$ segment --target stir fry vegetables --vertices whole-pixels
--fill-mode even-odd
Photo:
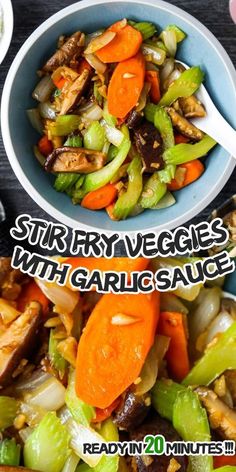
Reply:
[[[179,44],[186,39],[186,35],[177,25],[167,25],[163,31],[159,31],[157,26],[150,22],[136,22],[126,19],[121,19],[107,28],[88,34],[78,31],[69,37],[60,37],[57,50],[40,71],[41,79],[33,92],[33,98],[38,101],[38,106],[27,111],[32,126],[42,135],[34,149],[35,156],[43,168],[55,176],[54,187],[56,191],[65,193],[72,202],[92,211],[103,209],[112,220],[117,221],[136,216],[146,209],[161,210],[174,204],[176,200],[170,192],[180,190],[200,178],[204,171],[204,164],[200,159],[206,156],[216,143],[212,138],[206,135],[190,122],[193,117],[205,117],[206,111],[195,95],[204,79],[204,72],[196,65],[186,70],[175,58]]]
[[[177,472],[193,472],[234,471],[236,464],[235,455],[202,455],[196,456],[164,455],[123,457],[104,455],[100,452],[91,454],[83,448],[85,444],[135,440],[142,441],[146,435],[162,434],[168,442],[187,441],[236,440],[236,382],[235,347],[236,301],[222,291],[223,279],[189,287],[180,287],[174,292],[139,294],[99,294],[94,291],[79,293],[68,284],[64,287],[30,277],[10,268],[10,259],[0,258],[0,463],[2,472],[93,472]],[[82,267],[92,270],[138,271],[166,266],[173,267],[185,262],[174,258],[148,260],[123,258],[101,259],[64,258],[73,268]]]

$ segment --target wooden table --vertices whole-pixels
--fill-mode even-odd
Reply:
[[[7,255],[11,253],[13,245],[9,237],[9,228],[12,226],[17,215],[21,213],[26,212],[35,217],[45,218],[49,220],[50,218],[28,195],[20,185],[13,172],[8,161],[1,138],[0,136],[0,197],[6,209],[7,215],[7,219],[5,223],[0,226],[0,255]],[[28,37],[42,22],[62,8],[74,3],[66,0],[13,0],[14,16],[15,22],[13,38],[9,51],[3,63],[0,67],[0,91],[2,89],[8,70],[16,54],[21,46]],[[226,49],[236,66],[236,25],[234,25],[230,17],[228,7],[228,0],[168,0],[173,4],[182,8],[196,17],[212,31]],[[195,223],[201,220],[206,219],[212,209],[220,205],[236,191],[236,169],[230,179],[218,196],[204,211],[190,222]],[[125,255],[122,244],[117,247],[117,255]]]

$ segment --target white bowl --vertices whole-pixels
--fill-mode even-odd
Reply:
[[[13,22],[14,24],[13,16],[13,12],[11,0],[0,0],[0,8],[2,12],[2,23],[3,21],[2,31],[0,39],[0,64],[2,63],[6,55],[10,45],[13,31]]]

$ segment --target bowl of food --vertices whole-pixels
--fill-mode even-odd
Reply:
[[[6,55],[9,48],[12,36],[13,30],[13,12],[11,0],[5,0],[0,2],[0,64],[2,63]]]
[[[103,2],[87,1],[74,4],[56,14],[40,26],[23,45],[12,65],[4,88],[2,102],[2,133],[8,157],[17,176],[32,198],[53,217],[70,226],[109,232],[115,231],[122,233],[173,228],[187,221],[205,207],[221,189],[233,170],[234,160],[209,137],[191,125],[191,117],[204,116],[207,111],[195,97],[195,93],[203,80],[215,104],[230,123],[236,125],[232,110],[236,101],[235,86],[235,71],[227,53],[207,29],[194,18],[172,5],[159,1],[154,4],[149,1],[120,1],[116,3],[107,0]],[[180,62],[188,64],[191,68],[186,71]],[[222,94],[222,80],[227,93]]]
[[[235,464],[235,455],[182,455],[171,451],[169,455],[164,453],[132,454],[131,441],[139,442],[149,435],[163,435],[168,442],[181,441],[218,441],[218,447],[223,447],[223,440],[234,440],[235,417],[236,361],[236,316],[235,273],[230,275],[234,282],[234,294],[224,292],[224,280],[215,280],[187,287],[180,285],[175,292],[144,294],[102,294],[95,291],[79,293],[75,290],[32,278],[11,268],[9,258],[0,258],[0,382],[1,430],[0,447],[2,472],[34,472],[90,471],[163,472],[173,469],[187,472],[193,460],[199,472],[213,471],[221,466]],[[74,268],[84,266],[90,270],[107,268],[136,271],[151,264],[148,260],[126,260],[122,258],[110,259],[75,258],[67,260]],[[126,444],[126,454],[109,455],[109,449],[103,449],[118,441]],[[167,268],[181,265],[180,259],[162,260],[155,259],[152,263],[156,269],[164,263]],[[88,446],[92,447],[96,443],[96,454],[89,453]]]

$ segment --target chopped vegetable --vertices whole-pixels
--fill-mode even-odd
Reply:
[[[139,374],[148,352],[153,342],[159,314],[159,295],[156,291],[149,295],[139,294],[133,295],[111,294],[103,295],[95,307],[90,317],[79,341],[76,371],[76,391],[78,396],[86,402],[100,408],[106,408],[129,386],[135,381]],[[135,322],[125,325],[113,324],[111,319],[120,313],[133,318]]]
[[[176,202],[176,201],[173,195],[168,191],[167,191],[160,201],[154,206],[149,209],[152,210],[158,210],[162,209],[167,208],[175,204]],[[160,172],[159,175],[160,177]]]
[[[162,183],[169,184],[175,176],[176,172],[176,166],[173,164],[165,164],[164,169],[158,171],[159,178]]]
[[[176,383],[169,379],[161,379],[163,380],[158,380],[152,390],[152,404],[158,413],[163,417],[167,419],[172,422],[173,418],[173,410],[176,399],[179,392],[185,391],[185,387],[177,383]]]
[[[98,53],[99,50],[104,49],[105,45],[106,46],[115,38],[116,34],[117,33],[108,30],[97,36],[93,38],[92,39],[87,47],[84,52],[85,55],[93,53]],[[104,59],[103,62],[105,62]]]
[[[31,280],[28,284],[24,285],[22,290],[17,300],[17,307],[19,311],[24,312],[28,304],[33,301],[36,301],[40,303],[42,308],[43,314],[46,316],[48,312],[49,306],[49,302],[47,298],[43,293],[34,280]]]
[[[115,186],[111,184],[107,184],[103,187],[100,187],[99,189],[92,191],[86,194],[86,196],[82,199],[81,206],[88,209],[93,210],[98,210],[104,208],[105,208],[112,203],[115,199],[117,195],[117,190]]]
[[[28,109],[27,111],[27,115],[30,122],[33,128],[41,135],[43,134],[43,126],[40,114],[38,108],[34,108],[32,109]]]
[[[110,417],[115,409],[117,408],[120,403],[120,398],[117,398],[111,405],[104,409],[96,408],[96,415],[94,419],[92,419],[92,423],[98,423],[102,422]]]
[[[110,113],[118,118],[124,118],[137,103],[144,84],[145,66],[145,62],[141,53],[138,53],[137,55],[118,64],[114,71],[108,87],[108,109]]]
[[[167,189],[166,184],[161,182],[158,175],[158,172],[155,172],[147,181],[144,186],[144,188],[142,194],[141,193],[140,203],[143,208],[151,208],[155,206],[162,198],[165,194]]]
[[[15,399],[8,396],[0,396],[0,409],[1,413],[0,420],[0,431],[5,429],[12,425],[16,416],[19,404],[18,403]]]
[[[170,338],[170,344],[166,355],[167,363],[168,368],[172,378],[178,381],[182,381],[184,377],[188,374],[190,367],[187,346],[187,339],[186,328],[184,324],[183,314],[176,312],[160,312],[160,318],[158,328],[159,333]]]
[[[176,100],[181,97],[188,97],[195,93],[198,89],[203,81],[204,75],[200,68],[201,67],[192,67],[182,73],[179,78],[175,80],[173,84],[169,87],[167,91],[162,97],[159,103],[160,106],[168,106],[172,104]]]
[[[92,149],[98,151],[102,151],[104,145],[105,139],[105,131],[104,129],[98,121],[93,121],[89,127],[84,135],[84,147],[88,149]]]
[[[164,29],[167,31],[173,31],[175,34],[177,43],[181,42],[182,41],[186,38],[186,34],[177,26],[173,24],[169,25]]]
[[[175,144],[188,143],[190,139],[187,137],[183,135],[179,134],[175,134]]]
[[[100,461],[94,469],[93,468],[94,472],[117,472],[119,467],[119,459],[118,455],[112,456],[103,456]],[[119,441],[119,435],[118,430],[116,426],[111,419],[107,419],[107,420],[103,422],[101,428],[100,433],[104,440],[110,442],[115,442]]]
[[[129,25],[126,26],[117,31],[115,36],[113,40],[108,44],[96,52],[97,57],[104,63],[108,63],[119,62],[124,61],[136,55],[142,43],[142,36],[140,32],[136,29]],[[108,30],[112,31],[112,25]]]
[[[73,147],[82,147],[82,137],[78,134],[72,134],[70,135],[69,135],[66,141],[65,140],[64,146]]]
[[[174,57],[176,53],[177,47],[177,41],[175,32],[172,30],[165,30],[161,33],[160,38],[162,39],[165,46],[170,56]]]
[[[148,39],[154,35],[156,31],[156,28],[154,24],[149,22],[137,22],[139,23],[134,23],[132,26],[136,29],[142,34],[143,40],[147,40]]]
[[[20,445],[16,443],[15,439],[4,439],[4,440],[0,442],[0,470],[2,465],[19,466],[20,460],[20,453],[21,449]]]
[[[144,111],[144,115],[147,120],[152,123],[154,123],[154,120],[155,114],[158,108],[154,103],[148,103],[145,108]]]
[[[232,466],[236,466],[236,455],[230,456],[226,456],[222,455],[220,456],[214,456],[214,469],[216,469],[220,472],[224,472],[223,471],[225,468],[225,472],[231,472],[231,469],[236,471],[236,467],[229,467]]]
[[[84,452],[84,444],[93,443],[100,444],[104,441],[101,435],[89,426],[85,426],[82,424],[76,423],[73,419],[69,419],[66,425],[71,438],[70,444],[72,449],[77,456],[81,458],[84,462],[93,468],[99,463],[102,457],[102,454],[91,454],[87,452]]]
[[[49,345],[49,349],[48,353],[50,362],[52,366],[58,373],[60,378],[62,378],[65,374],[67,363],[65,360],[61,355],[57,349],[58,341],[55,337],[54,335],[54,331],[52,328],[50,332]]]
[[[53,146],[51,141],[50,141],[46,135],[45,135],[39,140],[38,145],[39,150],[43,156],[47,157],[53,150]]]
[[[172,191],[180,190],[182,188],[190,184],[195,181],[201,176],[204,171],[204,166],[200,160],[196,159],[194,161],[188,162],[185,164],[180,165],[179,168],[184,169],[185,171],[184,178],[182,182],[181,183],[176,180],[176,178],[171,181],[168,185],[168,189]]]
[[[160,89],[160,85],[159,72],[157,71],[148,70],[145,74],[145,81],[151,85],[150,91],[150,95],[151,101],[155,104],[157,104],[160,100],[161,96]]]
[[[166,54],[165,50],[161,49],[158,47],[154,45],[147,43],[143,43],[141,47],[141,50],[142,52],[146,58],[148,60],[154,64],[158,65],[159,66],[163,64],[165,60],[166,56]]]
[[[174,146],[174,136],[172,124],[170,119],[166,111],[162,108],[158,107],[155,113],[154,120],[154,124],[155,126],[159,131],[163,140],[164,147],[164,151]]]
[[[203,139],[197,143],[193,144],[178,144],[169,149],[165,151],[164,156],[165,161],[169,164],[173,164],[177,165],[186,163],[204,156],[216,145],[216,141],[206,134]]]
[[[40,102],[45,102],[50,99],[49,98],[55,87],[50,75],[45,75],[40,81],[35,88],[32,94],[33,98]]]
[[[55,122],[51,122],[47,125],[48,133],[52,136],[66,136],[76,130],[77,130],[81,119],[78,115],[65,115],[61,116],[57,116]]]
[[[80,175],[75,173],[58,173],[55,180],[54,184],[54,188],[59,192],[63,192],[68,191],[73,187],[80,178]]]
[[[75,269],[79,267],[86,267],[89,271],[98,270],[104,272],[106,271],[125,272],[128,274],[129,279],[131,272],[142,271],[146,269],[149,263],[149,260],[141,257],[133,259],[125,257],[116,257],[111,259],[107,259],[103,257],[99,258],[87,257],[71,257],[65,261],[72,266],[72,269]]]
[[[75,371],[71,369],[69,376],[68,384],[65,396],[65,402],[70,411],[70,412],[73,417],[77,422],[82,424],[85,426],[89,426],[90,422],[95,418],[95,411],[93,407],[87,404],[80,400],[76,394],[75,389]]]
[[[135,156],[129,165],[127,171],[129,180],[127,190],[121,195],[119,197],[114,207],[114,214],[115,218],[119,219],[125,219],[132,211],[134,207],[138,201],[142,191],[142,167],[141,160],[139,156]]]

